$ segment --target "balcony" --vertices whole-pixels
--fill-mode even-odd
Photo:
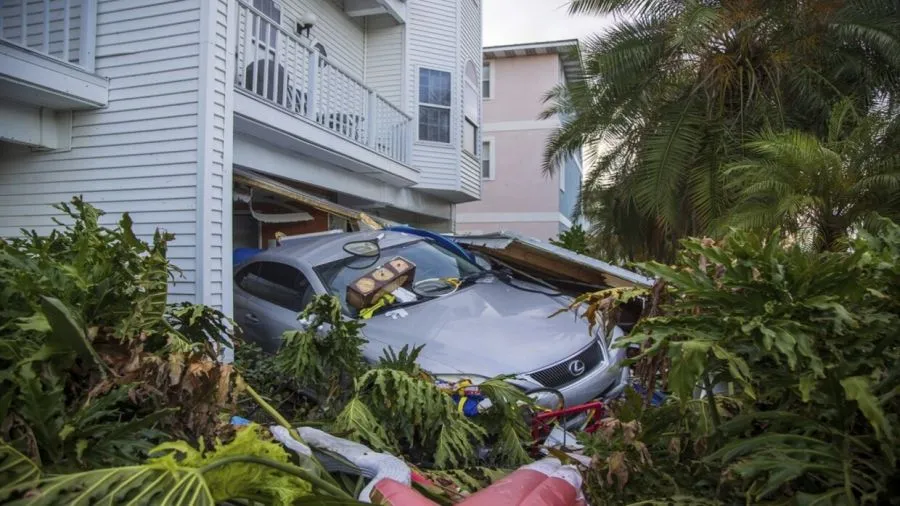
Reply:
[[[106,105],[108,97],[108,80],[94,74],[97,0],[7,0],[0,3],[0,93],[4,99],[39,107],[60,110],[94,108]]]
[[[247,3],[239,0],[238,31],[236,54],[235,93],[236,129],[274,142],[273,133],[264,131],[267,127],[293,138],[294,146],[285,146],[358,172],[364,173],[399,184],[409,185],[417,179],[415,171],[409,166],[411,139],[411,117],[367,86],[358,78],[345,71]]]

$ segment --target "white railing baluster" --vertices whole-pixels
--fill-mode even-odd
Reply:
[[[367,140],[367,144],[371,147],[377,147],[376,136],[377,128],[376,126],[377,104],[378,97],[376,92],[370,90],[368,94],[368,111],[365,123]]]
[[[50,7],[50,0],[43,0],[43,23],[42,46],[43,53],[49,54],[50,34],[50,18],[51,14]]]
[[[270,58],[269,29],[270,23],[266,21],[262,23],[261,28],[265,27],[265,35],[264,37],[261,31],[258,37],[263,43],[264,54],[263,56],[264,62],[262,82],[262,95],[274,102],[275,96],[273,93],[270,97],[268,86],[269,82],[268,78],[270,69]]]
[[[253,45],[254,54],[253,61],[254,69],[252,82],[251,86],[254,93],[260,94],[261,92],[258,85],[260,81],[260,67],[258,54],[261,41],[260,34],[261,36],[260,30],[261,16],[257,15],[254,15],[254,31],[255,41]]]
[[[314,50],[309,53],[307,74],[308,76],[306,103],[307,115],[312,121],[317,122],[317,109],[316,102],[318,91],[319,52]]]
[[[79,64],[91,73],[95,70],[96,21],[96,0],[82,0],[81,3],[79,46]]]
[[[21,45],[27,46],[27,0],[21,0],[21,24],[20,33]]]
[[[64,9],[63,10],[63,48],[62,59],[67,62],[69,61],[70,35],[70,0],[63,0]]]

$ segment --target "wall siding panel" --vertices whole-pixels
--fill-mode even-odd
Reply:
[[[281,25],[291,33],[295,33],[297,22],[301,15],[310,11],[316,14],[318,21],[310,32],[310,38],[298,36],[312,47],[318,42],[325,47],[328,58],[350,73],[360,78],[365,74],[365,32],[362,20],[348,17],[341,7],[342,2],[331,0],[281,0],[280,3],[282,11]]]
[[[22,227],[47,234],[54,227],[52,218],[58,214],[49,206],[80,193],[89,202],[109,213],[101,221],[112,226],[124,211],[131,213],[137,235],[148,241],[158,227],[177,234],[169,249],[170,257],[184,274],[172,283],[170,298],[174,301],[197,301],[198,204],[197,173],[200,142],[198,135],[198,101],[201,0],[172,1],[156,0],[100,0],[98,5],[96,73],[109,78],[110,99],[107,109],[73,112],[71,150],[39,153],[20,146],[0,143],[0,236],[14,236]]]
[[[457,0],[417,0],[408,3],[408,35],[407,68],[408,112],[413,118],[413,138],[418,139],[418,74],[421,67],[451,72],[452,92],[453,100],[451,106],[451,137],[449,145],[415,141],[412,150],[412,165],[420,170],[420,183],[416,187],[427,190],[455,190],[459,189],[460,119],[461,106],[459,84],[460,73],[457,52],[457,30],[459,10]]]
[[[461,104],[463,99],[463,92],[466,80],[465,73],[466,64],[471,61],[477,70],[478,79],[476,83],[479,99],[481,92],[482,51],[480,2],[462,1],[460,5],[461,22],[459,26],[460,39],[459,48],[460,55],[459,68],[459,75],[460,89],[459,98]],[[477,158],[464,153],[461,157],[459,166],[460,176],[460,187],[463,193],[476,199],[480,198],[481,188],[481,169],[480,158],[482,111],[482,102],[478,99],[478,116],[479,134],[475,144],[479,151]],[[464,122],[460,121],[459,135],[461,140]]]
[[[403,102],[403,59],[404,53],[403,34],[404,26],[395,24],[390,18],[383,16],[366,22],[366,57],[365,82],[378,93],[394,104],[400,106]]]

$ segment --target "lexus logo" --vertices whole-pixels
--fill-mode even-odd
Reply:
[[[568,367],[569,372],[574,376],[578,376],[582,375],[585,371],[586,366],[585,366],[584,362],[578,359],[576,359],[569,362]]]

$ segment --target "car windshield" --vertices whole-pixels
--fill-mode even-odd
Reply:
[[[343,259],[316,267],[315,271],[328,291],[340,300],[346,313],[355,317],[358,311],[346,302],[346,287],[374,267],[396,256],[402,256],[416,265],[415,281],[438,278],[461,278],[481,271],[482,269],[461,256],[426,239],[382,249],[379,259],[349,256]]]

